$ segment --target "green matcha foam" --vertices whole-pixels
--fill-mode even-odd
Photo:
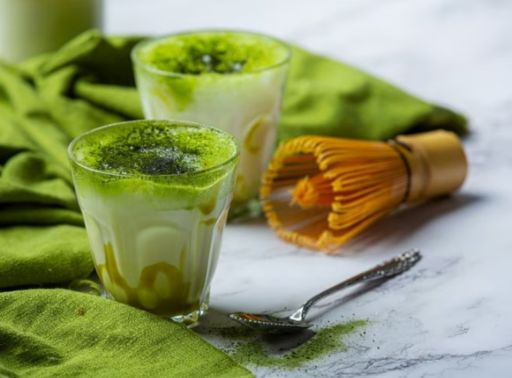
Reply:
[[[282,43],[271,38],[256,34],[224,31],[205,31],[201,32],[178,34],[147,42],[141,45],[134,53],[141,63],[156,70],[181,75],[228,74],[258,72],[288,61],[289,51],[283,47]]]
[[[125,190],[129,184],[138,191],[146,186],[154,191],[154,185],[160,186],[160,189],[193,186],[200,188],[214,182],[223,172],[211,172],[236,159],[237,148],[232,136],[214,128],[202,127],[192,122],[144,120],[111,125],[96,129],[77,138],[69,147],[70,159],[80,168],[74,171],[78,179],[85,180],[101,189],[112,189],[121,181]]]

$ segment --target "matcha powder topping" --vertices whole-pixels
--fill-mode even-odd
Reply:
[[[200,32],[198,33],[177,35],[155,41],[149,44],[142,49],[140,56],[142,62],[157,69],[178,74],[198,75],[210,73],[225,74],[243,73],[259,71],[280,63],[286,60],[288,52],[280,43],[270,38],[249,33],[223,32]]]
[[[117,175],[159,175],[180,174],[199,171],[210,168],[227,160],[233,155],[233,144],[227,136],[214,129],[185,126],[170,127],[153,121],[150,125],[129,125],[112,130],[105,129],[93,135],[85,142],[77,146],[77,157],[81,163],[91,168]]]

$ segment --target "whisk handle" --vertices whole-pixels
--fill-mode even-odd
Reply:
[[[322,299],[348,287],[361,283],[379,279],[392,277],[408,270],[422,258],[419,250],[414,249],[403,253],[372,268],[356,275],[344,281],[321,292],[310,299],[290,317],[294,320],[300,321],[304,320],[310,308],[316,303]]]

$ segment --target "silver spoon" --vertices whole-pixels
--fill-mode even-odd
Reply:
[[[307,314],[313,305],[322,299],[341,290],[359,283],[391,277],[406,271],[418,262],[421,258],[420,251],[415,249],[403,253],[378,265],[371,269],[356,275],[336,285],[323,291],[310,299],[306,302],[289,317],[279,317],[270,315],[239,312],[229,314],[230,318],[246,326],[268,333],[284,333],[301,331],[313,325],[305,320]]]

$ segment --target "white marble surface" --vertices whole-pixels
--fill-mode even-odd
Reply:
[[[259,376],[289,376],[468,377],[512,377],[512,102],[512,2],[505,0],[368,0],[350,1],[328,0],[203,1],[107,0],[106,31],[116,33],[161,34],[184,29],[215,27],[245,28],[270,33],[359,66],[426,98],[457,108],[467,114],[471,121],[472,136],[465,141],[470,161],[470,175],[462,190],[456,197],[397,214],[381,223],[359,240],[345,248],[345,253],[335,257],[309,252],[281,242],[262,222],[228,226],[221,258],[213,285],[211,305],[217,311],[247,310],[271,312],[294,308],[314,293],[407,248],[420,247],[425,257],[414,270],[333,309],[317,320],[318,328],[330,321],[336,322],[363,318],[371,320],[363,337],[356,332],[346,340],[349,349],[315,362],[318,368],[293,370],[250,367]]]

